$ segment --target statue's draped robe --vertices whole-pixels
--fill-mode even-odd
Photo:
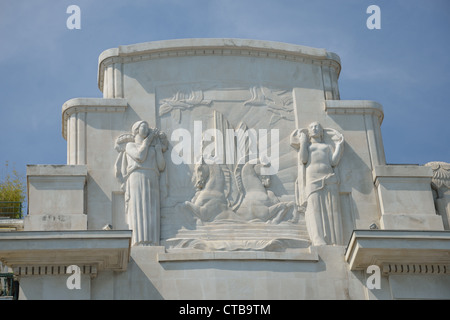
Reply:
[[[338,180],[335,174],[333,173],[325,176],[323,178],[311,181],[305,186],[307,206],[306,207],[305,218],[310,235],[314,244],[318,244],[318,242],[325,241],[321,244],[341,244],[341,239],[339,210],[339,201]]]
[[[126,174],[127,178],[125,188],[125,195],[126,211],[130,227],[133,231],[133,244],[159,244],[160,206],[159,183],[159,172],[156,159],[156,153],[155,148],[151,146],[146,148],[143,153],[138,151],[140,144],[131,142],[127,144],[125,152],[126,156]]]

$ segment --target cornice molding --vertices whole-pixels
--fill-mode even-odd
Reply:
[[[128,103],[127,99],[121,98],[74,98],[64,103],[62,107],[62,133],[63,137],[67,140],[67,121],[71,115],[81,112],[101,112],[105,113],[110,112],[125,112],[126,108],[128,107]]]
[[[329,66],[334,68],[338,77],[341,69],[341,62],[338,54],[321,49],[297,45],[278,42],[243,39],[177,39],[173,40],[168,40],[151,42],[128,45],[106,50],[100,54],[98,65],[98,87],[103,93],[104,71],[107,66],[117,63],[122,64],[163,58],[178,57],[201,56],[231,56],[267,58],[292,61],[302,63],[313,64],[323,66]]]
[[[78,230],[76,231],[25,231],[0,233],[0,260],[3,264],[13,268],[18,275],[39,275],[44,273],[59,274],[62,266],[76,265],[82,268],[90,267],[85,271],[92,274],[99,270],[126,271],[130,255],[131,237],[132,230]]]
[[[345,260],[349,265],[350,270],[365,270],[371,265],[377,265],[382,269],[384,274],[419,273],[423,273],[440,274],[444,273],[448,274],[450,269],[450,231],[427,231],[405,230],[354,230],[345,253]]]
[[[374,101],[366,100],[325,100],[325,111],[329,114],[341,114],[345,115],[360,114],[366,114],[373,115],[377,118],[380,125],[382,123],[384,116],[383,108],[382,105]]]
[[[19,277],[28,276],[53,275],[64,275],[68,274],[67,270],[70,265],[32,265],[34,266],[26,265],[22,265],[24,266],[19,265],[14,267],[13,270],[14,275]],[[97,266],[93,265],[84,265],[78,266],[81,274],[87,274],[94,278],[97,274]]]

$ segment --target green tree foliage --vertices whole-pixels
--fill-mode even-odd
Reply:
[[[25,200],[26,196],[26,186],[24,180],[16,170],[13,167],[10,174],[10,170],[8,162],[6,162],[5,167],[4,174],[0,178],[0,217],[21,218],[22,214],[22,205]]]

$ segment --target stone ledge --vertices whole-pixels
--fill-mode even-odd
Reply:
[[[293,250],[282,252],[254,251],[207,251],[203,252],[184,249],[172,250],[174,251],[163,253],[158,253],[158,262],[170,262],[193,261],[218,260],[277,260],[294,261],[317,262],[320,260],[317,252],[314,247],[309,249],[297,250]]]
[[[68,176],[72,177],[75,176],[79,176],[86,177],[88,172],[86,165],[67,165],[27,165],[26,169],[27,171],[27,177],[34,176],[42,177],[43,176],[50,176],[52,180],[56,176]]]
[[[422,213],[424,214],[413,214],[407,212],[403,213],[386,213],[381,216],[380,223],[381,229],[390,230],[444,230],[443,224],[443,220],[441,216],[436,214]]]
[[[414,265],[427,265],[427,270],[446,270],[447,273],[450,268],[443,266],[450,266],[450,231],[428,231],[406,230],[354,230],[345,253],[345,261],[348,263],[350,270],[366,270],[369,265],[377,265],[382,269],[385,274],[392,272],[398,273],[399,268],[391,268],[395,265],[408,265],[411,267],[404,267],[405,272],[414,273]]]
[[[108,231],[90,230],[83,230],[81,231],[36,231],[10,232],[0,233],[0,260],[3,264],[13,268],[19,267],[62,266],[72,265],[85,266],[94,266],[99,270],[126,271],[130,255],[131,231],[127,230],[112,230]]]
[[[22,231],[24,227],[24,220],[22,219],[2,218],[0,218],[0,232],[20,231]]]
[[[359,114],[372,114],[377,117],[380,125],[382,123],[384,116],[383,108],[382,105],[374,101],[366,100],[325,100],[325,111],[329,114],[342,114],[346,115]]]
[[[71,115],[80,112],[124,112],[128,106],[128,100],[123,98],[75,98],[67,101],[63,104],[62,109],[62,132],[63,138],[67,140],[67,121]]]
[[[375,166],[373,172],[373,179],[376,185],[378,183],[380,178],[398,178],[394,181],[400,181],[397,179],[406,178],[423,178],[431,180],[433,175],[432,171],[430,167],[415,165],[385,165],[381,166]]]

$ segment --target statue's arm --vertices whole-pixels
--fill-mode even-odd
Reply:
[[[300,148],[299,153],[300,161],[304,164],[306,164],[308,161],[308,143],[307,136],[303,133],[301,133],[300,138]]]
[[[298,150],[299,150],[300,146],[299,136],[298,135],[300,131],[300,130],[297,129],[293,131],[290,136],[290,145],[294,148]]]
[[[141,163],[142,162],[147,158],[148,151],[148,147],[149,146],[144,143],[142,145],[138,146],[133,143],[128,143],[126,147],[126,153],[133,159],[137,162]]]
[[[141,163],[146,160],[148,154],[148,150],[150,145],[155,137],[154,133],[152,133],[146,138],[145,138],[141,144],[132,143],[128,143],[126,146],[126,153],[137,162]]]
[[[164,171],[166,164],[165,160],[163,155],[162,148],[161,144],[158,142],[155,147],[156,153],[156,160],[158,169],[160,172]]]
[[[342,135],[341,138],[336,145],[335,151],[333,153],[331,159],[331,164],[333,167],[338,165],[339,162],[342,156],[343,153],[344,139]]]
[[[308,160],[308,138],[305,133],[298,129],[291,134],[290,139],[290,145],[299,151],[299,159],[302,163],[306,164]]]

